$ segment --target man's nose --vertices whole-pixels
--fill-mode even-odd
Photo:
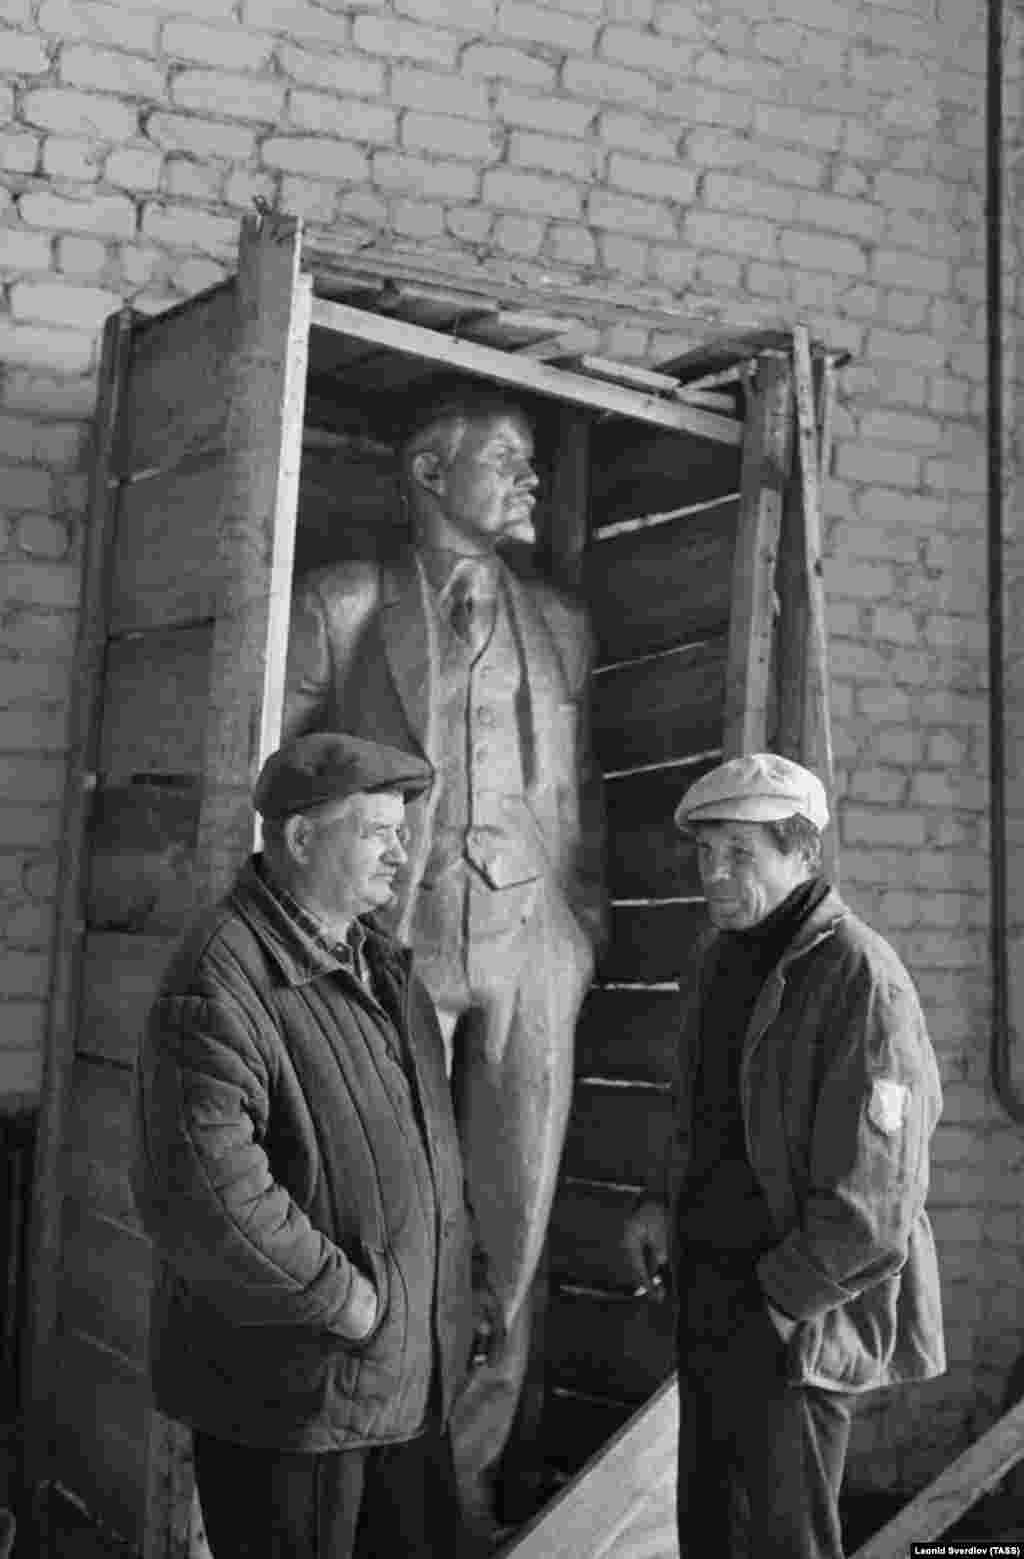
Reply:
[[[515,481],[517,486],[533,489],[539,485],[539,479],[535,469],[529,461],[523,460],[515,475]]]
[[[712,857],[706,860],[703,869],[703,875],[706,882],[713,882],[721,878],[727,878],[729,874],[727,859],[723,857],[717,858]]]

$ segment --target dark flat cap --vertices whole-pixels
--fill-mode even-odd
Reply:
[[[313,733],[298,738],[277,749],[265,762],[253,790],[253,807],[266,818],[283,818],[361,792],[398,789],[407,798],[421,793],[431,785],[433,769],[424,759],[404,751],[342,733]]]

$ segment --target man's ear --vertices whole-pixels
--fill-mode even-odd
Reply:
[[[410,464],[410,472],[414,483],[438,496],[444,489],[444,465],[442,459],[436,452],[424,450],[418,452],[414,455]]]
[[[285,848],[290,859],[297,864],[303,866],[308,863],[313,829],[312,821],[305,814],[297,813],[289,816],[284,822],[283,833]]]

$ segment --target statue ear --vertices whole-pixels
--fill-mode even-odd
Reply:
[[[411,475],[414,483],[438,495],[443,491],[444,481],[444,467],[440,456],[434,451],[420,451],[413,456],[410,466]]]

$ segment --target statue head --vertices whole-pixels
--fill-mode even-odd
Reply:
[[[532,514],[538,480],[533,464],[534,445],[531,424],[522,409],[493,390],[463,390],[438,402],[419,422],[403,447],[403,475],[416,541],[465,553],[491,552],[503,538],[532,539]]]

